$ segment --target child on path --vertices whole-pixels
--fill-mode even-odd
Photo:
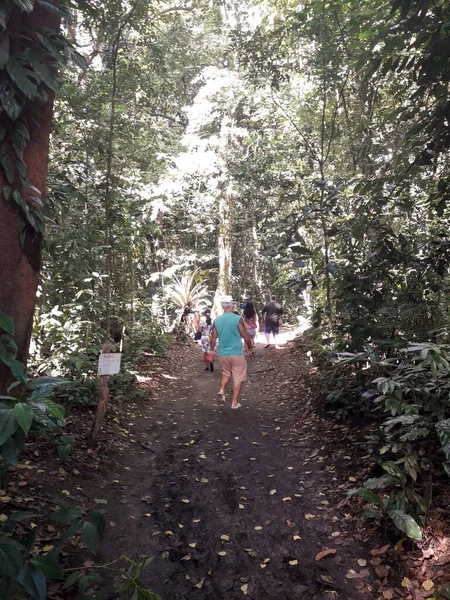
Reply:
[[[252,302],[247,302],[243,311],[242,317],[244,322],[244,325],[251,339],[252,345],[252,352],[246,352],[246,356],[250,356],[250,354],[255,354],[255,339],[257,332],[259,328],[259,324],[258,317]]]
[[[209,371],[214,372],[214,367],[213,362],[209,360],[210,346],[210,341],[213,325],[211,318],[211,314],[210,310],[205,310],[203,319],[200,320],[198,331],[201,333],[201,346],[204,357],[205,367],[205,371]]]

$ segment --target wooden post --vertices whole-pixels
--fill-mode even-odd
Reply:
[[[108,375],[100,375],[99,400],[94,420],[90,431],[89,442],[90,447],[94,447],[96,445],[106,411],[109,398]],[[103,347],[103,354],[110,354],[110,344],[105,344]]]

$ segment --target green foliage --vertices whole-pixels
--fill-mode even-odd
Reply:
[[[53,513],[49,518],[55,523],[68,526],[62,534],[61,539],[55,538],[54,544],[48,544],[49,548],[36,545],[36,537],[37,527],[31,520],[36,520],[36,515],[22,511],[15,511],[8,514],[7,519],[0,522],[0,582],[3,591],[8,590],[6,598],[31,598],[31,600],[45,600],[47,596],[47,580],[56,579],[64,579],[65,575],[60,563],[59,557],[66,543],[78,536],[81,529],[81,539],[92,553],[96,553],[97,534],[102,535],[105,525],[103,516],[95,510],[85,511],[80,507],[61,509]],[[68,587],[85,575],[81,570],[76,578],[73,574],[66,579],[64,587]],[[98,574],[92,573],[87,579],[93,583],[101,579]],[[81,598],[87,587],[80,585],[79,589]]]
[[[177,313],[180,317],[190,312],[200,311],[204,305],[209,294],[208,290],[203,282],[196,282],[197,271],[183,273],[180,278],[176,277],[166,286],[165,290],[168,301],[174,305],[177,309]]]
[[[299,311],[311,319],[322,364],[331,356],[341,358],[327,382],[326,402],[344,418],[355,410],[377,421],[368,441],[386,475],[368,482],[367,490],[377,490],[377,479],[391,499],[389,505],[376,505],[401,528],[418,536],[405,514],[414,517],[407,491],[421,485],[426,464],[422,450],[442,445],[448,470],[448,347],[450,242],[449,177],[449,4],[443,0],[353,2],[263,3],[257,25],[248,16],[247,6],[231,8],[229,19],[215,4],[195,3],[190,11],[164,10],[140,3],[131,15],[127,3],[106,3],[101,13],[82,11],[69,35],[87,41],[95,67],[76,74],[63,66],[79,57],[61,33],[34,30],[20,53],[8,25],[12,8],[30,12],[38,0],[10,0],[0,10],[0,139],[9,150],[1,158],[7,201],[16,202],[34,227],[42,232],[40,192],[27,187],[24,154],[29,141],[28,108],[57,90],[46,211],[48,234],[32,351],[35,370],[71,379],[73,385],[58,392],[59,399],[72,406],[90,406],[97,393],[96,365],[100,346],[113,333],[102,330],[106,303],[122,329],[125,324],[123,372],[110,380],[115,395],[130,392],[141,352],[163,353],[173,309],[181,314],[201,307],[223,276],[225,254],[228,262],[227,282],[236,298],[252,297],[259,303],[270,290],[276,292],[294,317]],[[45,418],[22,396],[5,407],[4,436],[23,436]],[[28,385],[27,374],[17,361],[11,321],[0,317],[0,358],[9,365],[18,385]],[[69,21],[71,15],[61,6],[39,1],[39,5]],[[66,457],[71,443],[55,437],[61,458]]]
[[[1,457],[0,466],[3,472],[7,472],[7,465],[17,465],[17,451],[22,449],[26,436],[31,432],[39,435],[51,431],[59,430],[64,423],[64,410],[52,400],[51,396],[56,388],[66,385],[67,381],[61,378],[47,377],[29,378],[26,369],[23,364],[16,360],[17,348],[13,341],[14,326],[11,318],[0,312],[0,326],[6,333],[0,336],[0,360],[9,367],[15,380],[9,387],[8,392],[12,395],[0,396],[0,453]]]
[[[97,321],[83,319],[83,312],[86,307],[77,303],[60,307],[56,306],[48,313],[41,314],[35,326],[36,343],[34,347],[33,361],[38,372],[49,372],[65,379],[70,384],[56,391],[55,396],[60,403],[71,408],[88,408],[96,405],[98,396],[98,379],[97,370],[102,338],[105,334],[100,322],[100,314]],[[143,352],[151,352],[159,355],[164,354],[167,349],[170,339],[164,332],[163,326],[157,319],[144,315],[133,325],[125,325],[121,371],[118,375],[110,377],[109,384],[112,398],[131,394],[135,391],[136,373]],[[93,307],[90,312],[93,318]],[[66,452],[61,449],[57,452]]]
[[[122,576],[123,582],[118,589],[119,592],[125,592],[127,600],[161,600],[160,596],[152,592],[144,587],[141,581],[141,576],[143,571],[153,561],[153,557],[147,557],[139,563],[127,558],[126,559],[130,564],[128,571]]]
[[[359,392],[367,408],[376,413],[380,413],[381,422],[368,436],[368,444],[386,474],[381,478],[367,480],[364,488],[358,489],[358,494],[370,503],[375,505],[393,520],[394,524],[412,538],[421,539],[419,515],[427,510],[425,501],[414,491],[414,486],[421,483],[421,478],[432,468],[425,456],[435,452],[439,440],[445,455],[444,469],[450,474],[449,450],[450,446],[449,422],[450,406],[450,346],[417,342],[404,349],[396,349],[394,357],[379,359],[371,348],[363,353],[355,354],[347,353],[337,362],[345,368],[351,365],[356,372],[363,368],[365,376],[359,378],[361,386]],[[360,404],[360,399],[353,397],[353,409]],[[383,496],[374,494],[372,489],[383,489]],[[329,401],[337,399],[334,395]]]
[[[51,2],[36,0],[8,0],[4,8],[0,9],[0,109],[0,141],[2,148],[1,168],[7,183],[2,191],[7,201],[11,198],[18,204],[27,222],[39,233],[44,234],[42,191],[30,184],[27,175],[27,165],[23,156],[30,139],[29,129],[31,109],[48,101],[49,95],[60,88],[60,67],[66,65],[71,61],[80,66],[84,66],[84,59],[67,39],[55,30],[40,28],[30,30],[18,10],[31,14],[36,7],[49,11],[62,18],[71,19],[70,13],[63,7],[57,7]]]

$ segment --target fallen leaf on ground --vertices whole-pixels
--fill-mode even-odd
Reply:
[[[336,554],[337,550],[335,549],[328,548],[324,548],[323,550],[316,555],[315,559],[316,561],[320,561],[321,560],[327,556]]]
[[[248,584],[245,584],[240,587],[242,588],[240,588],[243,594],[246,595],[248,594]]]
[[[401,583],[401,586],[404,587],[408,588],[411,584],[411,581],[406,577],[404,577]]]
[[[363,570],[358,573],[356,572],[352,569],[351,569],[346,573],[346,578],[351,579],[361,579],[365,578],[369,576],[369,572],[367,569]]]
[[[378,556],[383,554],[389,549],[390,545],[391,544],[386,544],[386,545],[380,548],[375,548],[371,550],[371,554],[374,556]]]
[[[429,591],[434,587],[434,584],[432,580],[428,579],[428,580],[423,581],[422,586],[424,590]]]
[[[386,566],[381,564],[375,567],[375,571],[378,577],[379,577],[382,579],[384,579],[388,574],[388,570]]]
[[[228,535],[222,535],[221,534],[220,539],[225,541],[229,541],[229,539],[230,539]]]
[[[203,586],[205,579],[205,577],[204,577],[195,585],[193,586],[196,588],[201,589]]]
[[[197,542],[191,542],[193,543],[189,543],[189,547],[194,548],[197,546]]]
[[[294,566],[298,564],[298,560],[296,559],[289,561],[289,565]]]
[[[332,539],[333,538],[340,537],[341,533],[340,531],[336,531],[331,534]]]
[[[287,518],[286,522],[288,526],[289,527],[293,527],[295,526],[295,522],[292,521],[288,519]]]
[[[385,590],[383,593],[383,598],[387,600],[392,600],[394,596],[393,597],[393,592],[390,590]]]

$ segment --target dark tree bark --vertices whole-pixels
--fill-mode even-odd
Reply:
[[[0,271],[1,275],[0,288],[0,310],[13,318],[15,325],[15,340],[18,347],[18,360],[26,364],[28,355],[41,264],[42,238],[30,225],[26,226],[22,242],[20,234],[26,220],[21,210],[12,199],[6,200],[2,191],[6,182],[4,174],[0,168]],[[41,192],[41,199],[44,203],[46,188],[49,144],[53,107],[53,96],[51,93],[46,103],[35,102],[27,108],[24,115],[30,132],[30,141],[23,155],[27,166],[29,182]],[[32,32],[41,29],[59,30],[60,19],[37,4],[32,13],[26,14],[17,9],[10,19],[10,29],[14,34],[18,50],[23,50],[32,40]],[[4,394],[10,382],[10,371],[2,362],[0,368],[0,394]],[[6,142],[0,150],[6,154],[11,154]],[[9,127],[14,127],[14,123],[9,123]]]

